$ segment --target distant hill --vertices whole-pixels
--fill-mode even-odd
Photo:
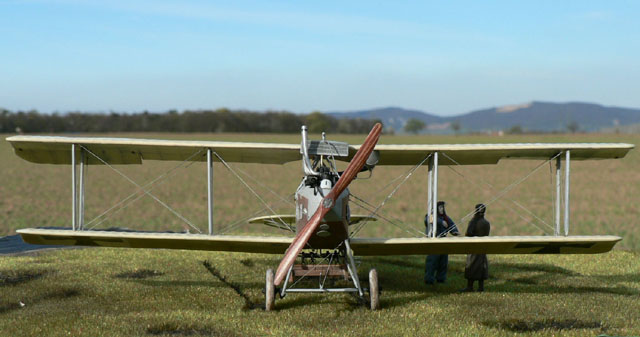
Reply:
[[[608,107],[596,104],[579,102],[561,103],[539,102],[535,101],[529,103],[514,105],[510,105],[479,110],[456,116],[442,117],[414,110],[409,110],[393,107],[342,113],[333,112],[328,114],[337,118],[356,118],[381,119],[386,126],[390,126],[397,132],[403,132],[404,125],[409,118],[417,118],[428,124],[428,132],[451,132],[450,123],[457,120],[460,124],[462,131],[481,132],[507,130],[518,125],[523,131],[540,131],[545,132],[566,131],[569,124],[575,124],[580,131],[592,132],[607,128],[640,123],[640,109],[613,107]]]
[[[543,131],[566,131],[568,123],[577,123],[580,131],[596,131],[606,127],[636,123],[640,122],[640,109],[633,109],[613,107],[606,107],[598,104],[582,103],[562,103],[532,102],[526,104],[500,107],[475,111],[462,115],[457,118],[465,129],[469,128],[475,131],[490,130],[505,130],[517,125],[521,126],[524,130]]]

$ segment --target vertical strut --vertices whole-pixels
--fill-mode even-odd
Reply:
[[[568,150],[566,151],[565,166],[565,191],[564,220],[564,233],[567,237],[569,233],[569,223],[570,201],[570,151]]]
[[[345,245],[345,253],[347,260],[347,269],[351,277],[355,287],[357,288],[358,292],[361,297],[364,295],[362,288],[361,288],[358,276],[354,258],[353,253],[350,246],[349,239],[344,241]]]
[[[287,273],[283,286],[281,290],[280,298],[284,298],[285,297],[290,278],[293,272],[293,268],[294,266],[292,265]]]
[[[77,222],[77,209],[76,211],[77,203],[77,187],[76,170],[76,145],[72,143],[71,150],[71,157],[72,179],[72,230],[76,230]]]
[[[207,150],[207,179],[208,185],[207,183],[208,201],[208,229],[209,235],[213,235],[213,164],[212,151],[209,147]]]
[[[429,224],[432,220],[432,178],[433,170],[432,159],[429,159],[428,164],[428,181],[427,210],[427,224],[426,222],[427,229],[427,235],[430,235],[430,226]]]
[[[433,217],[432,226],[432,237],[436,239],[437,227],[437,219],[438,213],[437,208],[437,204],[438,196],[437,198],[438,178],[438,152],[433,152],[433,162],[432,166],[433,166],[432,170],[433,174],[432,189],[432,213]]]
[[[556,178],[555,176],[556,184],[556,193],[555,216],[555,228],[554,235],[558,236],[560,234],[561,218],[560,214],[561,212],[561,177],[562,179],[561,172],[561,157],[559,154],[556,159]]]
[[[80,157],[79,180],[79,187],[78,194],[79,192],[78,223],[78,228],[83,231],[84,228],[84,203],[85,195],[84,191],[85,183],[85,167],[86,155],[81,146],[80,149]]]

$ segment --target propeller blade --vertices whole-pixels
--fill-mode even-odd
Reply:
[[[325,197],[316,211],[303,228],[296,236],[284,256],[276,271],[274,282],[275,285],[280,285],[297,257],[309,240],[314,231],[315,231],[324,217],[333,206],[337,197],[346,189],[363,167],[367,159],[373,150],[379,138],[382,128],[382,124],[376,123],[369,134],[333,188]]]

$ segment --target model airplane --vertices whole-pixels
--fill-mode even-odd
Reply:
[[[281,299],[290,292],[351,292],[364,299],[367,292],[371,310],[380,308],[377,272],[373,268],[369,273],[368,288],[362,287],[353,256],[449,254],[590,254],[610,251],[621,238],[616,236],[569,236],[569,160],[622,158],[633,148],[632,144],[593,143],[541,144],[397,145],[377,145],[383,126],[376,124],[362,145],[354,146],[324,139],[309,142],[306,130],[303,126],[301,144],[280,144],[203,141],[176,141],[111,138],[26,136],[7,137],[17,155],[30,162],[48,164],[72,164],[72,197],[73,203],[72,228],[65,230],[41,229],[18,229],[24,241],[34,244],[205,250],[276,254],[282,254],[283,258],[275,272],[270,269],[266,271],[265,310],[272,310],[277,293]],[[414,165],[428,161],[429,173],[428,198],[429,214],[436,214],[438,165],[462,165],[495,164],[502,158],[536,158],[556,161],[557,187],[556,236],[474,237],[435,238],[435,234],[417,238],[364,238],[352,237],[349,226],[355,223],[375,220],[376,214],[351,216],[349,206],[350,195],[348,187],[360,172],[371,171],[378,165]],[[207,161],[209,234],[127,232],[88,230],[84,229],[84,165],[142,164],[143,160]],[[213,234],[213,162],[231,162],[281,164],[302,159],[304,176],[295,194],[295,215],[268,215],[249,220],[289,230],[295,233],[295,238],[275,236],[270,237],[219,235]],[[561,160],[565,157],[564,200],[564,235],[560,235]],[[300,288],[295,280],[313,276],[319,280],[317,288]],[[331,287],[325,281],[332,278],[342,278],[353,283],[348,287]],[[350,161],[343,173],[337,170],[335,160]],[[147,194],[154,197],[146,187],[135,184]]]

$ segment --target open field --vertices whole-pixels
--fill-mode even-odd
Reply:
[[[571,162],[571,234],[609,234],[624,237],[612,253],[597,255],[490,256],[491,270],[486,292],[459,294],[456,290],[463,287],[463,256],[451,256],[448,283],[430,288],[422,283],[424,257],[361,258],[360,278],[372,267],[378,268],[382,289],[382,311],[371,312],[348,295],[292,295],[276,302],[277,311],[272,313],[261,311],[265,269],[277,266],[280,256],[182,251],[114,249],[99,248],[49,251],[23,256],[0,256],[0,335],[105,335],[209,335],[213,336],[308,335],[466,335],[470,336],[553,335],[640,335],[640,229],[637,225],[640,188],[640,154],[636,148],[623,160]],[[441,167],[439,193],[451,217],[465,229],[466,221],[461,221],[477,202],[489,202],[500,192],[474,188],[474,184],[491,184],[499,191],[543,164],[527,181],[488,206],[487,218],[492,222],[492,235],[552,234],[552,166],[541,161],[505,161],[495,166]],[[70,226],[71,208],[70,170],[68,166],[34,165],[16,157],[3,137],[0,148],[0,236],[13,233],[18,228],[44,226]],[[217,232],[287,234],[241,221],[251,215],[266,215],[261,204],[226,168],[215,163],[215,215]],[[412,236],[423,229],[422,220],[426,207],[426,167],[416,170],[381,211],[395,223],[370,222],[358,236]],[[183,168],[152,191],[204,231],[206,227],[206,168],[202,162]],[[291,196],[302,176],[299,162],[282,165],[231,165],[277,212],[292,213],[291,198],[282,201],[278,196]],[[639,135],[532,135],[503,137],[470,136],[428,137],[381,137],[381,143],[608,142],[640,143]],[[184,224],[167,210],[145,196],[94,228],[123,227],[152,230],[184,230]],[[106,167],[89,167],[85,218],[89,221],[136,190],[134,186]],[[377,206],[396,185],[384,187],[397,176],[399,183],[411,167],[378,167],[371,179],[354,181],[351,192]],[[129,134],[122,137],[235,140],[298,143],[299,135],[181,134]],[[141,166],[116,167],[140,183],[149,181],[180,163],[148,162]],[[359,143],[365,136],[330,136],[330,139]],[[516,206],[512,201],[522,204],[540,219]],[[215,270],[213,274],[202,265],[207,260]],[[352,213],[367,213],[353,204]]]

